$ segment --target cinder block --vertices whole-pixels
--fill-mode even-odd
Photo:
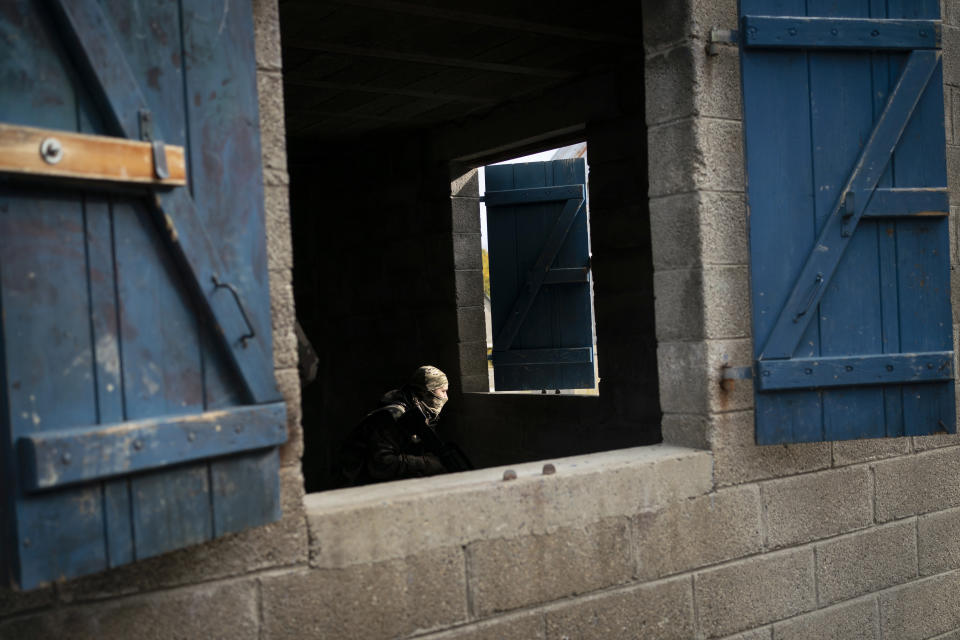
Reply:
[[[510,539],[481,540],[468,545],[469,583],[474,615],[483,616],[597,590],[629,581],[633,573],[633,567],[628,519],[622,517],[607,519],[581,527],[560,529],[550,533]]]
[[[500,616],[494,619],[460,627],[425,636],[421,636],[422,640],[503,640],[507,638],[522,640],[545,640],[546,636],[543,612],[538,609],[517,614]]]
[[[697,115],[695,100],[695,91],[700,88],[695,81],[698,63],[702,64],[703,60],[695,60],[694,47],[700,47],[698,43],[688,41],[681,45],[650,56],[646,59],[645,76],[646,120],[651,126]]]
[[[915,524],[910,521],[876,528],[841,537],[816,546],[818,597],[821,606],[830,604],[907,582],[917,577],[917,549]]]
[[[702,260],[704,265],[735,264],[746,265],[749,261],[746,206],[744,194],[738,193],[708,192],[699,192],[699,215],[701,222],[700,236],[702,244]]]
[[[292,243],[290,221],[290,213],[287,188],[283,186],[266,186],[265,191],[266,225],[267,245],[267,268],[272,271],[291,270],[293,266]]]
[[[458,342],[460,370],[463,375],[474,376],[481,376],[487,374],[488,366],[486,346],[486,340],[478,340],[480,341],[464,342]]]
[[[703,280],[704,336],[711,339],[724,339],[748,337],[751,331],[750,323],[751,319],[749,272],[747,266],[721,266],[719,267],[708,267],[703,270]]]
[[[456,307],[471,307],[482,306],[484,294],[483,289],[483,275],[480,269],[473,270],[459,270],[455,272]]]
[[[944,24],[942,32],[943,62],[944,80],[945,85],[960,86],[960,29],[950,24]]]
[[[458,329],[458,340],[464,342],[486,340],[486,334],[485,319],[483,307],[466,307],[457,309]]]
[[[54,595],[52,587],[46,587],[25,592],[21,592],[6,588],[0,590],[0,618],[8,617],[18,613],[46,607],[54,603]]]
[[[256,62],[259,69],[278,71],[282,69],[280,23],[276,0],[254,0],[252,4],[253,10]]]
[[[481,246],[481,238],[479,233],[453,233],[454,249],[454,268],[460,270],[482,269]]]
[[[661,582],[636,586],[578,599],[569,604],[549,607],[545,612],[546,626],[546,639],[551,640],[563,640],[574,638],[581,640],[631,640],[639,638],[656,638],[662,640],[686,640],[694,636],[692,592],[692,583],[689,576]]]
[[[453,197],[450,200],[452,219],[452,231],[459,233],[480,233],[481,229],[480,218],[479,198]]]
[[[703,272],[698,269],[682,269],[684,270],[655,271],[654,276],[656,331],[658,341],[666,342],[698,340],[704,338],[704,321],[705,307],[703,295]]]
[[[885,438],[843,441],[833,442],[833,465],[838,467],[846,465],[899,456],[908,454],[911,450],[911,439],[906,438]]]
[[[753,409],[754,401],[752,380],[743,380],[729,381],[721,385],[724,366],[746,366],[752,364],[752,348],[750,339],[711,339],[706,342],[707,370],[708,379],[707,384],[709,406],[710,412],[727,412],[746,409]]]
[[[648,205],[645,200],[643,204],[628,202],[602,209],[591,205],[590,218],[590,242],[594,255],[611,250],[628,250],[644,255],[644,261],[649,262],[652,251],[650,221]]]
[[[800,616],[782,623],[778,623],[773,626],[773,640],[874,640],[879,637],[879,624],[875,602],[873,598],[858,600]]]
[[[275,369],[287,369],[297,367],[298,363],[297,340],[296,334],[292,328],[287,328],[280,330],[275,329],[272,336],[273,352],[273,360]]]
[[[706,638],[714,638],[753,628],[814,609],[816,605],[813,554],[812,549],[799,549],[760,556],[695,574],[694,590],[700,630]]]
[[[257,75],[260,124],[261,151],[264,169],[287,172],[286,143],[286,133],[285,129],[282,74],[278,71],[259,71]]]
[[[700,38],[705,40],[709,36],[710,28],[738,29],[737,0],[689,0],[692,4],[693,32]]]
[[[756,485],[723,490],[693,499],[672,504],[656,511],[642,512],[634,518],[635,544],[639,579],[649,580],[745,556],[760,551],[762,547],[761,530],[760,492]]]
[[[693,2],[687,1],[664,3],[658,0],[642,0],[643,43],[647,53],[663,49],[667,45],[689,38],[692,34],[692,8]]]
[[[914,436],[912,439],[913,450],[919,452],[951,446],[960,445],[960,434],[936,434],[928,436]]]
[[[717,55],[713,56],[706,55],[706,48],[703,41],[697,41],[694,46],[696,70],[696,93],[695,100],[697,112],[702,116],[738,120],[742,119],[741,84],[740,75],[739,50],[737,46],[720,46]],[[716,22],[712,25],[703,25],[704,37],[709,37],[709,30],[719,26]],[[736,29],[736,11],[735,6],[732,12],[732,29]],[[726,4],[729,0],[715,3],[701,2],[700,5],[715,4]]]
[[[450,190],[451,196],[458,197],[475,198],[479,197],[479,173],[477,169],[471,169],[452,181]]]
[[[949,144],[946,147],[948,183],[949,188],[952,194],[956,194],[960,193],[960,146]]]
[[[960,536],[956,535],[960,527],[960,509],[951,509],[919,517],[917,524],[918,546],[920,575],[928,576],[960,568]]]
[[[957,99],[958,92],[957,88],[945,86],[944,91],[945,132],[947,144],[956,144],[957,140],[955,132],[955,124],[957,116],[957,110],[960,110],[960,105],[957,104]]]
[[[865,467],[849,467],[767,482],[761,485],[768,543],[770,548],[779,548],[831,536],[869,526],[873,521],[873,511],[871,501],[871,481],[869,469]]]
[[[743,139],[742,122],[708,118],[701,118],[696,121],[696,137],[697,143],[702,152],[702,162],[696,175],[696,187],[703,190],[745,192]],[[653,164],[651,161],[651,174]]]
[[[268,640],[315,638],[336,638],[344,640],[373,640],[398,637],[465,621],[467,616],[463,551],[458,547],[437,550],[400,559],[335,569],[296,570],[286,573],[261,577],[263,625],[261,639]]]
[[[704,194],[687,193],[676,195],[650,199],[650,219],[653,262],[655,269],[660,270],[698,267],[704,257],[700,252],[701,243],[700,238],[700,199]]]
[[[741,633],[726,637],[721,640],[771,640],[773,631],[773,626],[768,626]]]
[[[649,194],[651,198],[693,191],[699,188],[706,188],[697,178],[705,162],[703,154],[698,146],[696,123],[695,119],[686,119],[669,124],[651,128],[648,132],[649,178]]]
[[[165,640],[171,638],[203,638],[229,640],[257,640],[259,624],[255,581],[249,580],[200,586],[115,600],[96,605],[60,608],[0,625],[0,638],[7,640],[34,638],[56,638],[60,640],[127,640],[131,638],[146,640]]]
[[[502,468],[480,470],[467,477],[470,482],[454,491],[435,491],[440,487],[459,482],[459,476],[445,476],[307,495],[306,505],[313,544],[310,561],[316,567],[339,567],[413,555],[439,547],[466,545],[483,539],[495,546],[500,538],[513,539],[565,531],[589,531],[600,523],[623,522],[638,511],[708,493],[712,486],[710,454],[673,447],[655,445],[553,460],[558,472],[543,477],[540,462],[512,465],[519,477],[514,482],[501,482]],[[476,395],[463,398],[468,410],[491,411],[503,396]],[[430,522],[429,536],[424,534],[423,522]],[[613,537],[612,524],[601,528]],[[552,539],[561,543],[575,534]],[[354,534],[362,529],[364,536]]]
[[[485,373],[482,375],[477,375],[463,376],[461,380],[461,387],[463,392],[490,392],[490,388],[489,373]]]
[[[933,637],[960,627],[960,572],[957,571],[915,582],[881,593],[879,599],[880,609],[881,637],[902,640],[919,640]]]
[[[273,330],[293,330],[296,318],[292,280],[292,271],[288,269],[272,270],[268,273],[271,304],[271,314]]]
[[[696,414],[664,414],[661,423],[662,438],[664,443],[698,449],[710,449],[709,433],[710,429],[710,421],[707,416]]]
[[[950,447],[901,458],[881,461],[874,464],[876,488],[876,518],[881,522],[960,506],[960,485],[956,480],[960,475],[960,448]]]
[[[59,598],[65,602],[88,601],[224,578],[259,570],[307,562],[308,537],[303,504],[304,495],[302,474],[299,466],[281,468],[280,477],[282,519],[274,523],[227,536],[199,545],[160,556],[150,558],[106,572],[64,583],[58,586]]]
[[[944,23],[955,26],[960,26],[960,6],[951,0],[941,0],[941,13]]]
[[[714,462],[714,475],[717,486],[725,486],[790,475],[829,468],[831,463],[831,443],[812,443],[759,446],[755,444],[754,414],[751,410],[710,416],[709,437],[712,446]]]
[[[707,356],[707,348],[705,342],[659,342],[657,346],[657,360],[660,384],[660,407],[666,413],[707,413],[709,409],[708,373],[706,368]]]

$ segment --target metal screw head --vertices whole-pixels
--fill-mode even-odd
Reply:
[[[45,139],[41,142],[40,149],[40,154],[43,160],[49,164],[56,164],[63,158],[63,150],[61,142],[56,138],[50,137]]]
[[[188,432],[188,441],[193,442],[196,440],[196,435],[194,432],[190,432],[189,434]]]
[[[138,451],[142,449],[143,445],[142,441],[138,439],[134,441],[132,445],[134,449]]]
[[[886,370],[889,371],[893,371],[894,368],[893,365],[888,365],[890,364],[886,365]]]
[[[792,36],[797,34],[797,29],[793,27],[792,27],[788,29],[788,33]]]
[[[72,458],[71,454],[68,452],[64,452],[61,457],[62,464],[67,465],[71,462]]]
[[[805,368],[804,370],[805,374],[809,374],[808,375],[812,374],[813,370],[810,368]]]

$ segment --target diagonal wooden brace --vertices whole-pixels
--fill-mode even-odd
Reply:
[[[759,356],[759,360],[791,358],[814,314],[809,312],[819,304],[881,177],[941,58],[940,51],[924,50],[912,52],[904,69],[850,176],[820,234]]]
[[[505,324],[494,340],[493,351],[504,351],[510,348],[535,298],[546,278],[552,264],[564,241],[577,214],[585,199],[582,185],[575,185],[579,190],[579,196],[567,199],[533,267],[528,275],[527,280],[513,306]]]
[[[150,201],[163,237],[183,271],[201,307],[213,324],[217,335],[244,383],[251,400],[257,404],[281,399],[274,380],[272,358],[262,340],[240,341],[251,331],[240,299],[218,291],[215,282],[226,273],[224,267],[190,196],[183,188],[167,193],[157,193]],[[96,0],[51,0],[65,41],[91,82],[107,119],[118,133],[129,139],[141,139],[141,114],[150,110],[142,88],[129,66]],[[163,139],[154,122],[153,139]],[[256,335],[269,335],[269,331],[261,328]]]

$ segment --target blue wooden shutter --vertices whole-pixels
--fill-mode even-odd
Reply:
[[[741,0],[741,43],[750,234],[757,440],[761,444],[956,432],[943,100],[938,0]]]
[[[586,176],[584,159],[485,166],[488,243],[490,272],[494,378],[496,391],[589,388],[595,387],[589,268],[589,245],[586,206]]]
[[[277,446],[286,439],[285,410],[273,377],[253,30],[250,4],[211,0],[176,3],[130,3],[125,0],[23,0],[5,3],[0,16],[0,119],[2,123],[159,141],[185,147],[189,186],[148,192],[112,191],[84,183],[26,182],[10,179],[0,183],[0,415],[3,485],[3,569],[10,583],[24,588],[103,570],[280,518]]]

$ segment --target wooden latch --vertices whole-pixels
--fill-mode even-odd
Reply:
[[[107,136],[83,134],[67,131],[44,129],[0,123],[0,175],[63,178],[86,181],[173,187],[186,185],[185,155],[183,146],[165,145],[162,141],[139,141]]]

